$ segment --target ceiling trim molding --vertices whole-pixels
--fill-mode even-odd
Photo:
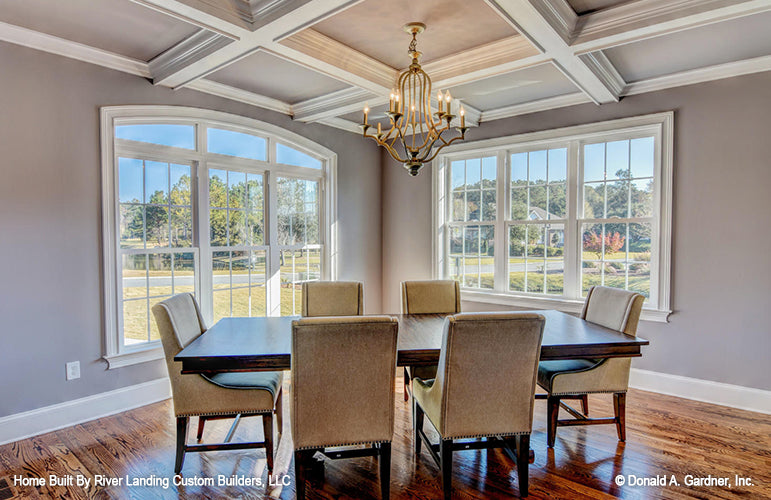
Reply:
[[[587,14],[579,17],[576,35],[571,47],[576,54],[597,51],[624,44],[717,22],[771,10],[771,1],[767,0],[638,0],[629,3]]]
[[[85,62],[146,78],[150,78],[150,71],[147,63],[136,59],[43,33],[6,23],[0,22],[0,40]]]
[[[641,81],[629,83],[623,95],[633,95],[651,92],[681,86],[689,85],[760,72],[771,71],[771,55],[759,57],[696,69]]]
[[[282,47],[304,54],[314,60],[326,63],[349,75],[355,75],[369,83],[361,87],[372,91],[381,92],[393,86],[397,76],[396,70],[374,59],[312,29],[306,29],[287,38],[281,42],[271,46],[270,50],[286,54]],[[346,81],[345,75],[341,73],[339,79]],[[305,65],[309,65],[307,59]],[[335,73],[329,75],[335,77]]]
[[[293,119],[304,122],[319,121],[324,119],[341,115],[361,108],[361,102],[369,102],[373,107],[385,103],[385,99],[366,90],[355,87],[351,87],[300,102],[296,103],[292,106]]]
[[[423,68],[432,78],[434,82],[441,83],[444,88],[511,71],[510,66],[515,65],[522,67],[533,64],[531,58],[538,60],[547,58],[540,57],[540,52],[524,37],[520,35],[515,35],[510,37],[479,46],[456,54],[423,64]],[[474,74],[473,79],[467,75]],[[524,65],[516,64],[524,61]],[[408,69],[404,67],[401,71]]]
[[[361,0],[315,0],[302,3],[302,0],[289,0],[294,9],[282,8],[276,18],[265,24],[255,31],[249,31],[230,24],[230,28],[236,30],[240,39],[204,56],[189,60],[187,65],[178,67],[176,71],[166,76],[161,84],[174,88],[183,87],[258,50],[276,45],[276,40],[308,25],[351,6]],[[140,0],[210,24],[216,16],[194,9],[178,0]]]
[[[592,102],[592,100],[581,92],[552,97],[530,102],[522,103],[482,112],[481,117],[481,122],[483,123],[510,117],[527,114],[559,108]]]
[[[291,105],[282,101],[272,98],[233,87],[210,80],[206,79],[199,79],[189,84],[186,88],[244,103],[285,114],[291,115]]]
[[[598,104],[617,102],[620,96],[611,90],[603,80],[601,75],[595,73],[594,68],[589,66],[575,55],[568,43],[563,37],[565,30],[560,19],[553,13],[564,10],[564,6],[560,7],[562,0],[542,0],[549,3],[553,6],[547,10],[544,6],[535,7],[541,3],[530,0],[485,0],[501,17],[511,23],[521,33],[550,57],[563,74]]]
[[[349,120],[337,117],[329,117],[317,121],[316,123],[340,129],[345,131],[350,132],[357,134],[362,134],[362,130],[359,125]]]
[[[246,32],[246,27],[235,25],[216,16],[194,8],[177,0],[129,0],[132,2],[155,11],[204,29],[217,33],[230,38],[236,41],[240,40],[242,34]]]
[[[567,0],[542,0],[531,3],[549,23],[568,45],[572,41],[578,20],[578,16],[570,5]]]
[[[207,56],[233,42],[233,40],[222,35],[202,29],[185,39],[148,62],[154,85],[163,84],[166,79],[188,65],[192,62]]]
[[[586,54],[578,56],[586,65],[614,95],[621,96],[626,86],[626,82],[604,53],[600,51]]]

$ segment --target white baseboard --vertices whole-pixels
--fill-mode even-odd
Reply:
[[[771,391],[764,390],[717,382],[632,368],[630,375],[630,387],[653,392],[699,401],[767,414],[771,414]]]
[[[168,377],[155,380],[37,409],[0,418],[0,445],[56,430],[167,399],[172,396]]]

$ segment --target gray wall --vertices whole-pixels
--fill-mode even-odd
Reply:
[[[238,114],[269,122],[303,135],[338,153],[339,278],[364,281],[367,312],[381,311],[381,172],[379,150],[371,141],[365,141],[353,134],[323,126],[298,124],[284,115],[192,91],[154,87],[144,79],[54,55],[0,42],[0,262],[0,394],[0,417],[151,380],[165,375],[165,366],[160,361],[107,371],[103,355],[103,331],[101,273],[101,206],[99,134],[99,106],[129,104],[166,104],[192,106]],[[65,382],[65,361],[81,360],[81,379]]]
[[[771,386],[771,274],[769,219],[771,215],[771,72],[767,72],[624,98],[621,102],[597,107],[593,103],[485,123],[467,133],[470,141],[671,110],[675,112],[673,277],[673,313],[668,324],[643,322],[638,334],[652,342],[633,366],[643,369],[769,390]],[[401,166],[383,156],[383,312],[399,312],[399,281],[406,279],[431,278],[431,178],[429,170],[411,179]],[[499,309],[494,305],[463,303],[464,310]]]

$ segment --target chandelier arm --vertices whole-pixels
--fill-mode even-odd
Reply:
[[[445,144],[435,150],[433,154],[428,158],[423,161],[427,163],[433,161],[435,158],[444,147],[449,145],[459,140],[463,140],[465,135],[465,132],[460,135],[455,137]]]

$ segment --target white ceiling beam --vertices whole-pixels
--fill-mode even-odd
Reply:
[[[162,82],[190,64],[219,50],[233,42],[232,38],[203,29],[201,29],[189,37],[154,58],[148,63],[154,82]]]
[[[481,121],[485,122],[521,115],[580,104],[591,103],[591,99],[581,92],[577,92],[570,94],[562,95],[509,106],[482,112]]]
[[[68,40],[18,26],[0,22],[0,40],[11,43],[78,60],[146,78],[150,78],[150,71],[146,62]]]
[[[206,79],[199,79],[189,84],[185,88],[202,92],[270,110],[285,114],[291,114],[291,105],[285,102],[238,88],[230,86]]]
[[[602,50],[624,44],[662,35],[771,10],[771,0],[638,0],[628,3],[580,16],[576,25],[571,46],[574,53],[580,54]]]
[[[361,0],[315,0],[307,3],[295,2],[300,5],[290,11],[282,10],[281,15],[271,22],[265,24],[255,31],[249,31],[230,24],[231,31],[238,36],[237,40],[212,52],[199,54],[201,57],[191,57],[174,67],[166,74],[154,76],[153,83],[175,88],[182,87],[217,70],[253,53],[261,47],[267,47],[317,22],[359,2]],[[200,20],[204,23],[214,24],[212,18],[222,20],[210,14],[192,8],[184,2],[177,0],[142,0],[143,3],[148,4]]]
[[[574,53],[569,44],[578,18],[569,6],[566,0],[485,0],[488,4],[513,25],[523,35],[553,60],[553,62],[562,72],[569,79],[595,102],[600,104],[619,101],[619,94],[616,86],[607,81],[608,70],[596,65],[588,64]]]

